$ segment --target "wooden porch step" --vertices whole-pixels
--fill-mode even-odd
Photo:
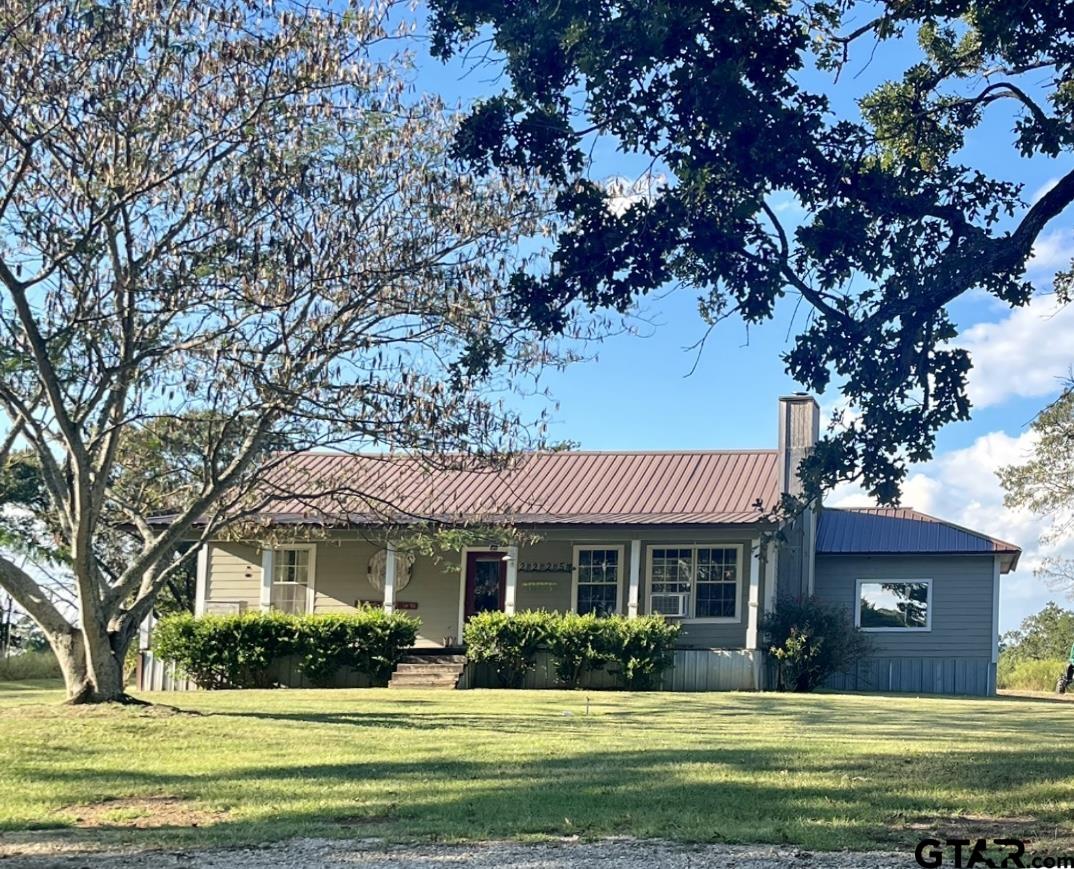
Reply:
[[[460,654],[430,652],[428,653],[410,653],[401,658],[401,663],[406,664],[450,664],[465,665],[467,659],[465,655]]]
[[[388,684],[388,688],[426,688],[455,689],[465,667],[465,656],[434,656],[409,656],[397,665]],[[437,657],[447,657],[453,659],[441,662],[433,660]]]
[[[400,675],[403,674],[430,674],[434,675],[449,674],[461,675],[465,666],[464,664],[435,664],[402,662],[398,664],[394,674]]]

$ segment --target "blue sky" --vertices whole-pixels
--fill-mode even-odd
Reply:
[[[606,340],[597,350],[597,358],[545,379],[557,403],[549,438],[575,441],[590,449],[660,449],[770,447],[775,445],[776,396],[798,389],[779,361],[794,332],[794,299],[783,300],[772,323],[747,330],[739,321],[724,322],[712,333],[694,371],[695,353],[688,350],[705,331],[696,308],[696,294],[684,289],[643,301],[644,336],[623,335]],[[1068,213],[1048,229],[1039,244],[1029,271],[1041,294],[1029,307],[1015,312],[983,293],[957,300],[951,310],[976,365],[969,385],[975,408],[972,421],[954,425],[942,432],[935,460],[913,469],[902,503],[1017,543],[1026,550],[1019,571],[1004,580],[1001,625],[1007,631],[1051,598],[1074,606],[1032,573],[1043,552],[1036,542],[1044,524],[1034,517],[1004,509],[995,468],[1022,459],[1032,444],[1026,428],[1036,412],[1055,396],[1074,359],[1074,310],[1057,310],[1049,291],[1055,269],[1068,267],[1074,250],[1074,221]],[[1071,167],[1063,161],[1018,159],[1010,145],[1011,116],[998,110],[968,138],[965,161],[1005,179],[1023,182],[1028,201]],[[914,45],[904,42],[883,47],[844,74],[837,89],[828,77],[814,71],[803,74],[810,87],[828,91],[838,112],[856,114],[856,99],[880,81],[898,74],[913,59]],[[414,85],[463,104],[500,88],[491,69],[470,71],[419,56]],[[636,179],[640,163],[604,142],[598,150],[593,175]],[[827,503],[850,505],[869,503],[860,491],[848,486],[832,494]],[[818,397],[826,411],[838,403],[837,393]]]

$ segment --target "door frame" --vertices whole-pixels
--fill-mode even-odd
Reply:
[[[481,546],[464,546],[461,551],[460,556],[459,587],[459,600],[456,642],[460,647],[463,643],[462,635],[465,622],[465,618],[467,579],[467,567],[470,553],[496,553],[504,555],[508,554],[508,547],[491,545]]]

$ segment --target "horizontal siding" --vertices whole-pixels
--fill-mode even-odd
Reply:
[[[846,556],[817,556],[815,594],[822,601],[844,607],[853,619],[857,579],[875,580],[932,579],[931,600],[931,630],[912,633],[868,632],[876,658],[935,656],[949,658],[991,658],[993,637],[992,597],[994,556]]]
[[[731,623],[700,623],[684,621],[677,643],[679,647],[696,647],[706,649],[745,649],[747,631],[746,612],[748,608],[748,580],[745,589],[739,593],[743,595],[740,606],[743,611],[743,621]]]
[[[259,550],[252,544],[227,542],[213,542],[209,553],[206,598],[208,602],[240,602],[249,610],[256,610],[260,607],[261,558]]]
[[[739,591],[741,620],[733,623],[699,623],[684,621],[679,647],[697,649],[741,649],[745,648],[749,608],[749,576],[752,541],[739,530],[611,529],[543,529],[542,540],[520,547],[516,606],[519,611],[534,609],[565,611],[570,609],[572,578],[570,570],[546,570],[546,565],[571,564],[574,545],[621,546],[624,553],[620,593],[621,612],[627,613],[632,539],[641,539],[639,614],[647,612],[649,600],[646,566],[650,548],[681,545],[740,544],[743,558]],[[334,532],[317,538],[314,583],[315,612],[350,612],[358,601],[378,601],[383,595],[367,582],[368,564],[378,546],[355,532]],[[448,555],[438,559],[422,556],[415,561],[410,584],[397,592],[397,600],[417,605],[403,611],[422,620],[418,645],[429,646],[458,642],[462,558]],[[214,542],[211,546],[206,599],[210,602],[242,602],[249,611],[260,607],[261,551],[257,543]],[[758,599],[765,600],[763,574]]]

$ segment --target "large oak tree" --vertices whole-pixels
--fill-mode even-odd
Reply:
[[[1060,547],[1074,539],[1074,385],[1068,385],[1059,398],[1043,410],[1032,423],[1031,430],[1035,437],[1032,451],[1023,461],[1000,469],[999,478],[1006,492],[1005,506],[1026,509],[1045,520],[1047,524],[1040,542],[1043,546]],[[1059,553],[1043,557],[1036,572],[1049,580],[1053,587],[1074,596],[1074,558]]]
[[[778,0],[431,0],[435,52],[500,64],[507,87],[478,104],[458,137],[457,150],[478,168],[537,167],[558,184],[558,208],[567,220],[549,272],[516,275],[514,304],[556,329],[572,302],[619,306],[659,287],[680,282],[701,292],[701,312],[711,324],[735,313],[751,324],[770,318],[781,296],[800,298],[809,316],[784,358],[790,374],[808,389],[821,392],[835,380],[857,412],[829,434],[805,469],[815,488],[858,477],[881,500],[894,500],[909,463],[930,458],[938,429],[970,414],[965,378],[970,365],[945,307],[971,290],[984,291],[1009,306],[1026,305],[1034,290],[1023,274],[1040,232],[1074,200],[1074,4],[1052,0],[902,0],[891,2]],[[623,209],[620,192],[594,177],[589,156],[596,137],[605,137],[669,177]],[[1055,159],[1056,183],[1035,202],[1014,180],[988,172],[998,150],[1011,156]],[[853,105],[857,74],[883,56],[896,72]],[[990,152],[978,166],[962,146],[998,115],[1009,135],[987,134]],[[777,205],[789,201],[802,209],[802,220],[791,227]],[[1060,275],[1057,289],[1068,295],[1071,276]]]
[[[123,654],[162,585],[184,567],[181,543],[209,539],[226,525],[270,507],[273,498],[303,496],[256,485],[286,455],[275,447],[393,448],[439,454],[499,455],[527,432],[490,392],[549,359],[549,347],[502,300],[502,280],[515,267],[521,240],[539,230],[544,201],[528,170],[476,176],[458,172],[446,152],[455,128],[436,101],[412,97],[398,35],[387,31],[388,4],[314,4],[233,0],[11,0],[0,7],[0,408],[5,417],[3,450],[31,463],[43,484],[45,528],[75,587],[76,612],[56,606],[39,580],[14,558],[0,556],[0,585],[40,624],[62,664],[71,701],[123,700]]]

